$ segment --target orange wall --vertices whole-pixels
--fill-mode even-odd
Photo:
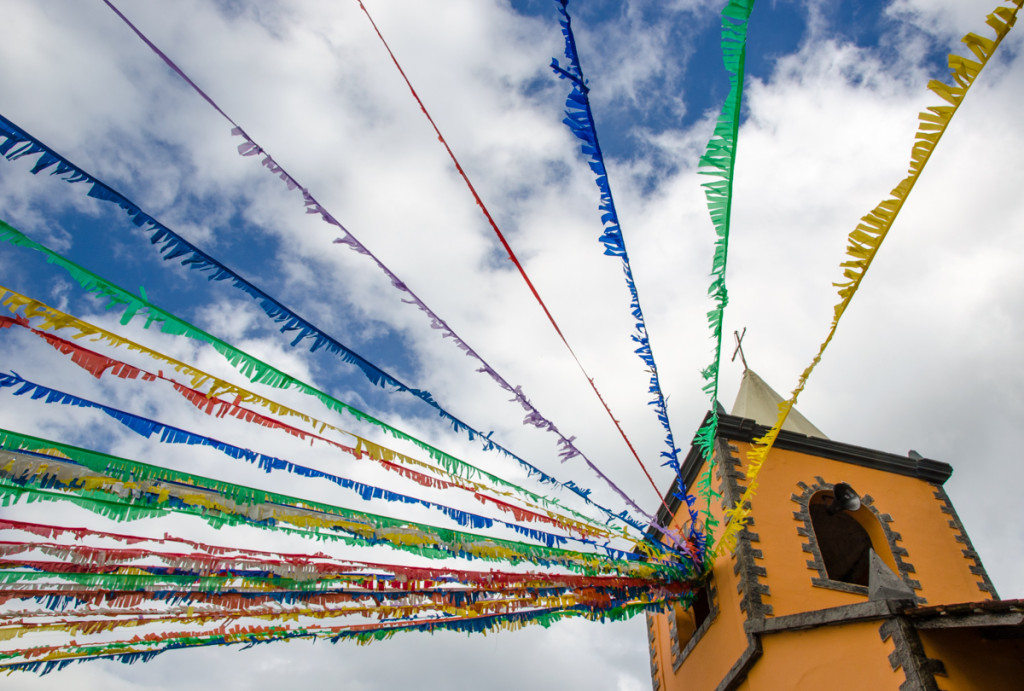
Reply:
[[[819,475],[828,483],[848,482],[861,496],[870,495],[876,510],[893,518],[888,528],[902,537],[896,544],[908,550],[903,559],[916,569],[909,576],[922,584],[919,593],[930,605],[976,601],[990,597],[975,585],[980,579],[969,571],[974,562],[961,553],[967,547],[956,541],[957,532],[949,526],[950,516],[942,511],[943,503],[934,497],[935,487],[922,480],[796,452],[773,449],[761,473],[759,489],[752,502],[754,523],[749,530],[760,537],[752,546],[764,555],[754,563],[765,568],[767,574],[759,580],[771,590],[762,600],[778,616],[865,602],[867,595],[814,586],[811,581],[820,574],[806,565],[814,556],[801,548],[808,540],[796,531],[805,524],[793,515],[803,507],[791,498],[804,492],[797,482],[814,485]],[[887,657],[894,644],[879,637],[880,621],[762,635],[763,652],[742,688],[771,690],[797,688],[898,688],[906,677],[892,670]],[[663,691],[715,688],[747,648],[748,642],[743,627],[747,617],[740,609],[739,578],[734,572],[735,556],[720,556],[714,569],[718,613],[712,625],[677,672],[673,671],[667,616],[655,616],[659,671]],[[733,441],[744,467],[748,444]],[[957,647],[934,636],[933,646]],[[671,524],[678,529],[686,515],[683,511]],[[721,519],[721,505],[716,503],[712,510]]]
[[[735,556],[723,555],[717,560],[713,570],[716,592],[717,615],[709,629],[677,672],[673,671],[667,618],[664,614],[657,617],[658,633],[659,667],[662,677],[662,691],[715,688],[747,647],[747,638],[743,628],[746,618],[740,609],[741,597],[737,591],[739,578],[734,572]],[[680,511],[670,525],[674,528],[681,531],[683,519],[689,518],[685,511]],[[721,522],[723,511],[720,500],[712,505],[712,512]],[[720,478],[716,477],[714,485],[720,489]]]
[[[669,678],[666,674],[671,675],[671,650],[667,618],[664,614],[652,615],[655,636],[654,647],[657,666],[657,677],[661,682],[660,690],[665,691],[668,687],[666,685]]]
[[[851,623],[840,627],[825,627],[809,630],[767,634],[762,637],[763,655],[748,675],[748,688],[752,691],[778,691],[782,690],[835,691],[871,689],[873,691],[896,690],[906,679],[902,671],[893,671],[887,657],[894,647],[892,640],[883,642],[879,634],[880,621]]]
[[[1017,684],[1024,685],[1024,640],[984,640],[975,630],[951,629],[920,630],[920,636],[927,657],[941,660],[946,668],[946,677],[937,677],[940,687],[949,691],[1007,688],[1007,680],[1016,680]]]
[[[963,556],[964,545],[956,541],[956,532],[947,525],[951,517],[941,511],[943,503],[934,497],[935,487],[922,480],[790,451],[776,449],[771,452],[759,477],[760,487],[752,501],[755,524],[751,530],[759,535],[764,558],[760,563],[767,571],[767,578],[760,579],[771,587],[771,596],[764,601],[772,605],[775,616],[862,602],[866,596],[812,586],[811,579],[819,575],[805,564],[814,556],[801,550],[805,539],[796,532],[804,524],[792,516],[801,506],[790,497],[803,491],[797,484],[800,480],[812,486],[819,475],[828,483],[848,482],[860,495],[870,495],[877,512],[892,515],[890,529],[903,537],[899,544],[909,553],[902,558],[916,569],[910,576],[923,584],[920,594],[931,604],[977,601],[989,597],[975,586],[979,578],[969,571],[974,563]],[[744,462],[747,444],[735,443]]]
[[[672,682],[666,689],[714,689],[747,647],[747,638],[743,628],[745,617],[740,609],[740,596],[737,591],[739,579],[733,572],[734,559],[728,556],[719,558],[714,569],[719,611],[715,620],[689,656],[672,676]],[[671,665],[666,669],[671,673]]]

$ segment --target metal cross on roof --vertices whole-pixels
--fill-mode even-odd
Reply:
[[[746,362],[744,353],[742,349],[742,341],[745,335],[746,327],[744,327],[742,334],[734,330],[734,337],[736,341],[736,348],[732,356],[731,361],[735,361],[736,354],[739,354],[745,371],[747,371],[748,367]]]

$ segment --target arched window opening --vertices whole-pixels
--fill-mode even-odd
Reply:
[[[868,510],[862,507],[856,511],[840,511],[830,516],[828,508],[833,499],[833,492],[829,490],[817,493],[812,497],[808,507],[817,545],[829,579],[856,585],[867,586],[868,582],[871,548],[881,554],[888,552],[886,548],[873,544],[871,536],[861,522],[867,520],[875,520]]]

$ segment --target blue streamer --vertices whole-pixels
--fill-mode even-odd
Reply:
[[[563,68],[556,58],[552,59],[551,67],[558,77],[569,81],[573,87],[566,100],[566,117],[563,121],[574,135],[583,142],[581,149],[596,177],[595,181],[600,194],[601,221],[604,227],[600,240],[604,247],[604,255],[621,257],[626,283],[631,297],[630,308],[632,316],[636,319],[635,331],[630,337],[638,346],[635,351],[650,373],[649,392],[653,397],[648,404],[654,408],[656,415],[666,434],[667,451],[662,451],[660,456],[666,460],[661,465],[671,467],[679,479],[679,486],[690,516],[689,539],[699,541],[695,500],[684,487],[678,455],[681,450],[676,447],[667,412],[667,406],[662,390],[623,236],[615,206],[588,96],[589,88],[581,67],[567,8],[568,0],[555,0],[560,16],[559,20],[565,40],[565,56],[568,64]]]
[[[281,471],[312,479],[323,479],[354,492],[367,502],[378,498],[390,502],[424,506],[441,512],[459,525],[477,530],[489,529],[497,525],[506,527],[529,539],[542,543],[548,547],[561,547],[572,541],[602,550],[612,559],[637,560],[640,555],[614,548],[587,538],[560,535],[498,519],[494,519],[438,503],[403,494],[322,471],[231,444],[98,403],[26,380],[16,373],[0,373],[0,389],[9,389],[14,396],[28,395],[33,400],[43,400],[48,404],[58,404],[99,410],[146,439],[158,436],[161,443],[204,446],[215,449],[231,458],[256,465],[266,472]]]
[[[242,291],[256,301],[267,316],[280,326],[282,332],[298,332],[290,344],[294,347],[307,338],[314,339],[309,349],[313,352],[322,348],[349,364],[353,364],[372,385],[411,394],[436,409],[440,417],[446,419],[454,431],[466,434],[470,441],[478,440],[484,450],[499,452],[520,464],[529,476],[554,486],[567,486],[449,413],[435,401],[429,392],[410,387],[337,341],[177,234],[148,215],[127,198],[65,159],[0,114],[0,154],[12,161],[38,154],[48,162],[42,167],[38,162],[31,172],[38,173],[57,164],[51,173],[69,183],[90,182],[88,196],[115,204],[126,212],[132,222],[150,235],[150,240],[164,260],[180,259],[179,263],[187,268],[205,273],[211,282],[230,280],[233,287]],[[643,533],[647,526],[632,517],[625,518],[598,504],[575,488],[569,489],[609,517],[619,519]],[[122,323],[129,322],[135,313],[128,311],[122,316]],[[117,297],[107,296],[117,305]]]

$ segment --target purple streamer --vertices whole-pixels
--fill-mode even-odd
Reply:
[[[233,126],[232,135],[241,136],[245,141],[238,146],[239,154],[245,156],[263,155],[262,164],[285,182],[289,190],[301,189],[307,213],[319,214],[325,222],[340,229],[345,235],[333,242],[346,245],[359,253],[369,257],[385,274],[396,288],[408,295],[412,300],[402,300],[413,304],[432,319],[432,328],[442,331],[443,338],[452,338],[463,352],[480,362],[484,367],[476,371],[486,374],[502,388],[514,394],[514,400],[528,413],[523,424],[529,424],[555,433],[559,438],[558,443],[563,450],[561,455],[563,459],[579,456],[593,472],[605,482],[624,502],[649,521],[653,525],[657,526],[657,521],[640,507],[581,451],[573,443],[574,438],[568,438],[561,434],[555,425],[538,411],[522,393],[518,386],[514,388],[491,368],[476,351],[469,346],[379,259],[320,204],[312,194],[289,174],[228,115],[163,52],[108,0],[102,1],[162,60]],[[670,448],[675,451],[669,436]],[[676,539],[672,538],[673,543],[679,544]],[[566,449],[571,454],[566,456]]]

